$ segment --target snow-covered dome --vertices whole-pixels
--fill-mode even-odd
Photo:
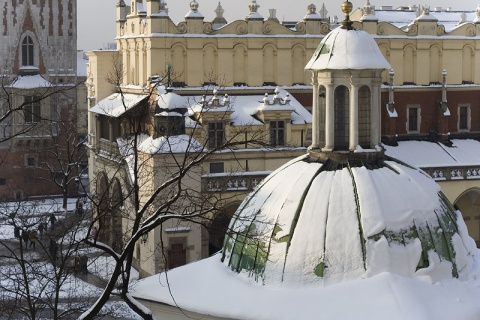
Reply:
[[[307,155],[293,160],[270,175],[240,206],[231,222],[224,244],[222,261],[234,271],[245,274],[265,285],[284,285],[325,284],[369,277],[385,272],[408,276],[431,276],[434,280],[456,277],[465,278],[471,271],[476,244],[468,236],[465,225],[461,217],[441,192],[438,185],[423,172],[390,158],[385,158],[366,164],[360,161],[338,162],[329,158],[318,159]]]
[[[351,69],[355,70],[372,69],[377,70],[390,69],[390,66],[383,56],[372,36],[365,31],[352,29],[350,30],[339,26],[323,38],[312,57],[305,67],[306,70],[340,70]]]

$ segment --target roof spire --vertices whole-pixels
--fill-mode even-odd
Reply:
[[[352,3],[347,0],[348,1],[343,2],[341,8],[342,8],[342,12],[345,13],[345,20],[342,21],[342,28],[344,29],[351,30],[353,29],[352,24],[354,23],[350,20],[349,15],[352,11],[353,7]]]

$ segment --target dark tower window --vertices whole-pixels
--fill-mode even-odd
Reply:
[[[319,89],[318,105],[319,119],[320,119],[318,125],[318,143],[320,148],[323,148],[326,144],[325,132],[326,114],[326,90],[324,86],[320,86]]]
[[[30,96],[26,96],[25,98],[23,110],[24,110],[24,117],[25,123],[39,123],[41,119],[41,112],[40,97]]]
[[[22,65],[25,66],[33,66],[34,64],[34,44],[32,38],[29,36],[27,36],[23,39],[22,44]]]
[[[371,148],[370,142],[371,126],[370,128],[371,96],[371,92],[368,86],[363,86],[359,89],[358,102],[358,137],[359,145],[363,148]]]
[[[459,130],[464,130],[464,131],[469,129],[468,120],[468,108],[470,107],[465,107],[461,106],[463,107],[459,107]]]
[[[348,150],[349,146],[349,91],[347,87],[343,86],[339,86],[335,89],[334,96],[334,113],[335,117],[334,134],[334,142],[335,150]]]
[[[419,132],[418,125],[419,110],[418,108],[410,107],[412,108],[408,108],[408,131],[411,132]]]

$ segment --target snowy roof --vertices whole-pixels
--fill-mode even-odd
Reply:
[[[10,86],[13,88],[22,89],[48,88],[54,86],[50,82],[44,79],[41,75],[37,74],[35,75],[21,75],[16,78],[12,83]]]
[[[229,96],[230,102],[229,107],[220,106],[216,107],[203,107],[203,111],[212,112],[219,112],[232,111],[230,119],[233,125],[262,125],[260,121],[252,116],[256,114],[259,107],[264,109],[278,110],[275,108],[280,108],[283,110],[292,110],[291,119],[293,124],[303,124],[312,122],[312,115],[294,97],[289,96],[290,101],[288,105],[277,105],[273,104],[269,106],[264,106],[263,99],[266,97],[262,95],[238,95],[238,96]],[[197,97],[192,96],[188,98],[192,105],[191,112],[198,112],[202,111],[202,105]],[[285,99],[288,93],[285,89],[279,88],[278,96],[283,100]],[[206,97],[206,101],[211,101],[211,96]],[[269,99],[273,98],[272,94]]]
[[[112,117],[119,117],[127,111],[139,104],[140,102],[148,97],[148,95],[128,94],[115,93],[99,101],[96,105],[92,107],[89,111],[97,114],[106,115]]]
[[[333,169],[304,155],[291,161],[271,174],[241,204],[230,224],[223,252],[205,260],[168,271],[168,287],[164,273],[140,281],[132,293],[136,297],[180,307],[190,311],[233,319],[311,319],[313,315],[321,314],[326,319],[465,319],[474,319],[480,312],[480,282],[479,253],[474,241],[470,238],[460,213],[453,208],[442,195],[437,184],[419,170],[408,167],[394,160],[385,160],[374,169],[356,166]]]
[[[188,106],[188,102],[186,98],[179,95],[173,92],[168,92],[159,95],[156,100],[158,107],[163,110],[186,109]]]
[[[307,64],[305,70],[338,70],[353,69],[357,70],[368,69],[375,69],[382,70],[391,68],[380,51],[377,44],[372,36],[366,32],[361,30],[349,30],[338,27],[323,38],[311,59]]]
[[[476,18],[476,12],[444,11],[430,11],[429,15],[421,19],[428,17],[435,17],[439,25],[444,25],[446,30],[450,31],[459,26],[462,22],[474,22]],[[373,13],[379,22],[386,22],[390,23],[395,26],[400,28],[405,27],[410,24],[417,19],[416,12],[414,11],[392,10],[377,10]],[[462,18],[465,17],[465,20]]]
[[[472,139],[451,139],[452,146],[450,147],[443,144],[425,141],[402,141],[398,142],[398,146],[392,147],[385,144],[386,154],[410,164],[421,168],[432,167],[443,167],[466,166],[472,165],[476,166],[480,166],[480,142]]]

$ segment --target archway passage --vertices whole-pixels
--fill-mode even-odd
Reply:
[[[235,204],[230,204],[215,214],[210,225],[207,227],[209,236],[209,256],[213,255],[222,249],[225,235],[227,232],[231,219],[239,204],[237,203]]]
[[[457,209],[461,211],[462,215],[467,227],[470,236],[476,241],[477,247],[480,247],[480,189],[470,189],[468,190],[458,197],[454,204]]]

